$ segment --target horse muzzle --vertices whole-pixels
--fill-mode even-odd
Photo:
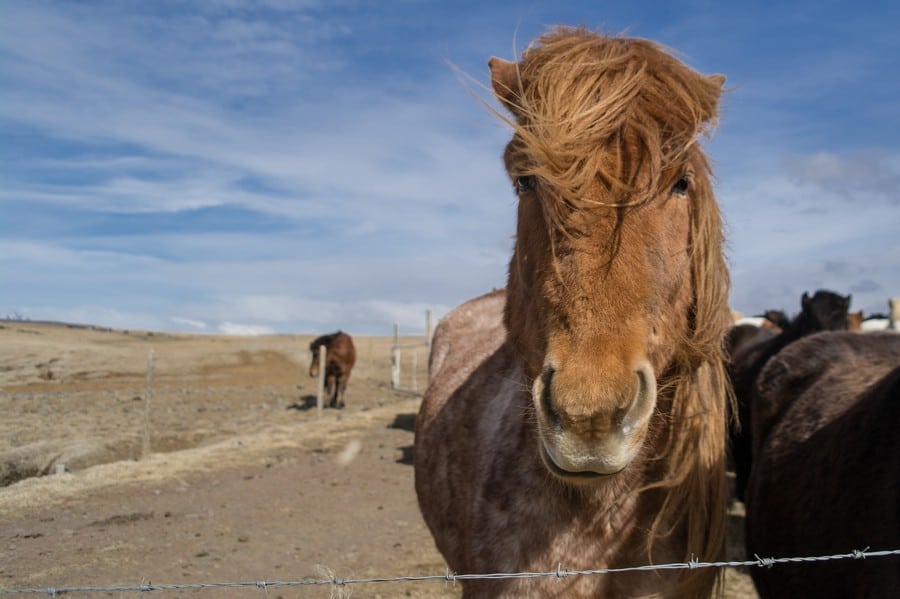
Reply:
[[[541,457],[548,470],[560,479],[574,483],[587,482],[619,473],[625,469],[640,452],[656,402],[657,389],[655,376],[648,362],[642,361],[634,372],[633,382],[623,392],[588,398],[581,396],[575,401],[561,380],[558,372],[551,368],[536,380],[533,391],[537,410]]]

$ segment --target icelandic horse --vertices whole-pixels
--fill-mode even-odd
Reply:
[[[612,568],[721,558],[726,517],[725,433],[728,390],[722,342],[732,320],[727,301],[730,284],[722,249],[722,221],[710,184],[710,167],[697,139],[714,124],[724,76],[701,76],[651,41],[601,35],[581,28],[557,28],[528,47],[517,64],[494,58],[489,61],[493,91],[513,118],[505,120],[514,131],[503,158],[518,199],[517,233],[506,288],[456,307],[436,328],[431,358],[432,378],[418,414],[415,442],[415,482],[420,510],[450,569],[467,574]],[[702,597],[710,595],[718,575],[712,568],[665,571],[462,581],[464,597]]]
[[[324,345],[326,349],[325,374],[325,388],[326,396],[330,397],[329,407],[343,409],[345,405],[346,390],[356,359],[356,352],[354,344],[350,335],[340,330],[334,333],[320,336],[311,342],[309,347],[311,358],[309,370],[309,376],[314,378],[319,376],[319,348]]]
[[[736,400],[736,418],[731,420],[729,430],[729,442],[735,474],[735,498],[744,502],[753,459],[752,448],[752,423],[750,414],[755,400],[757,379],[768,360],[792,343],[805,336],[827,330],[846,330],[849,324],[848,310],[852,300],[852,295],[843,296],[833,291],[820,289],[811,296],[805,291],[801,298],[801,312],[794,318],[780,323],[781,332],[773,336],[763,333],[758,336],[755,343],[748,343],[731,353],[727,369]]]
[[[819,333],[797,340],[769,360],[758,377],[756,401],[751,405],[753,462],[747,491],[746,544],[748,554],[769,557],[808,557],[849,553],[855,550],[893,550],[900,546],[900,382],[900,335],[879,331],[864,335],[844,331]],[[875,598],[895,596],[900,588],[900,556],[810,563],[784,563],[771,568],[754,568],[750,571],[761,599],[806,597],[829,598]]]

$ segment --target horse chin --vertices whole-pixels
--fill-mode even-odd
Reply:
[[[623,471],[628,466],[627,462],[620,467],[610,467],[602,471],[594,470],[584,470],[574,471],[565,469],[559,466],[553,458],[544,441],[540,441],[540,452],[542,460],[546,468],[555,476],[565,482],[573,484],[588,484],[610,478]]]

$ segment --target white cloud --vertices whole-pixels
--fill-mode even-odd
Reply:
[[[838,200],[870,204],[881,203],[900,205],[900,171],[897,167],[897,161],[879,152],[872,151],[848,155],[840,155],[826,151],[820,151],[811,155],[786,159],[786,166],[788,174],[801,186],[810,186],[822,193]]]
[[[274,334],[275,332],[272,328],[264,326],[246,324],[242,324],[227,322],[225,322],[218,326],[218,332],[229,335],[253,336]]]
[[[162,85],[144,71],[122,73],[136,45],[126,44],[120,63],[109,64],[110,56],[94,63],[98,49],[94,35],[63,35],[82,25],[56,16],[46,33],[31,32],[37,40],[21,40],[24,50],[41,68],[14,63],[15,85],[0,109],[11,120],[74,142],[123,145],[131,156],[107,162],[88,156],[74,154],[71,165],[57,157],[55,167],[64,166],[70,174],[82,173],[76,182],[38,183],[39,177],[11,174],[2,198],[56,202],[87,210],[123,212],[174,211],[229,204],[297,219],[340,218],[359,231],[386,229],[437,236],[457,228],[494,222],[513,199],[501,169],[500,152],[508,134],[485,114],[458,108],[475,104],[449,71],[436,71],[437,79],[395,91],[367,89],[362,95],[336,79],[331,97],[311,99],[299,87],[259,111],[234,109],[226,99],[214,95],[197,98],[171,83]],[[249,175],[277,187],[278,193],[254,193],[240,188],[239,182]],[[276,81],[285,75],[277,71],[279,61],[253,62],[258,77]],[[193,79],[183,61],[159,59],[176,79]],[[435,212],[440,205],[466,210],[458,216]],[[46,49],[39,42],[45,35],[55,37]],[[170,51],[177,56],[191,54],[184,48]],[[47,168],[46,160],[29,168]],[[88,162],[92,171],[79,171]],[[203,72],[222,71],[204,66]]]
[[[823,150],[809,154],[771,160],[742,177],[732,176],[727,179],[719,193],[728,223],[729,254],[733,285],[732,306],[746,314],[755,314],[769,308],[779,308],[791,313],[799,312],[799,299],[803,292],[828,289],[844,294],[853,292],[853,308],[871,312],[884,312],[887,298],[900,292],[900,244],[897,229],[900,217],[900,181],[897,156],[881,151],[858,152],[842,155]]]
[[[186,326],[192,329],[202,330],[206,330],[208,327],[207,323],[203,321],[192,319],[176,317],[170,317],[171,322],[179,326]]]

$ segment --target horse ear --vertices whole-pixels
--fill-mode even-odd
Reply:
[[[804,292],[801,299],[801,304],[804,308],[808,306],[810,302],[810,298],[807,292]]]
[[[726,80],[725,76],[721,74],[713,74],[704,78],[707,84],[707,92],[701,101],[702,121],[710,121],[714,120],[718,112],[718,105],[723,86]]]
[[[851,304],[852,300],[852,294],[848,294],[844,299],[847,307],[848,309]]]
[[[707,77],[707,80],[721,90],[723,87],[726,80],[726,76],[722,74],[714,74]]]
[[[520,82],[517,64],[495,57],[489,59],[488,63],[491,74],[491,81],[494,92],[499,101],[507,107],[514,115],[518,116]]]

